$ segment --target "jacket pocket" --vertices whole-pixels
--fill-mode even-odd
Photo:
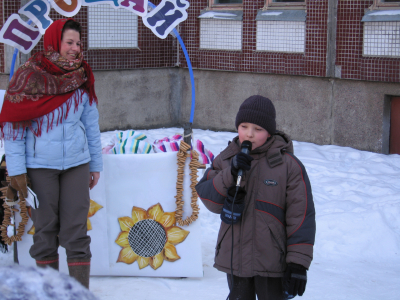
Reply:
[[[85,150],[86,146],[88,143],[86,134],[86,130],[80,125],[79,126],[83,132],[84,139],[84,143],[82,149],[82,154]]]
[[[282,238],[279,238],[279,233],[276,232],[276,230],[274,230],[274,226],[272,224],[270,227],[271,235],[273,239],[278,246],[280,250],[280,262],[281,264],[285,264],[286,251],[286,247],[284,241],[283,243]]]
[[[278,273],[283,272],[285,267],[286,249],[285,241],[286,239],[286,235],[284,227],[280,225],[273,216],[265,212],[260,211],[256,211],[255,253],[255,267],[257,271],[265,272]]]

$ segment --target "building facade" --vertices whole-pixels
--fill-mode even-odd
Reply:
[[[400,129],[396,124],[400,117],[400,1],[368,0],[314,0],[296,1],[262,0],[191,0],[187,19],[176,28],[184,42],[194,70],[196,104],[193,128],[233,131],[235,115],[242,101],[250,95],[260,94],[270,98],[277,108],[277,126],[296,140],[324,144],[333,144],[382,153],[400,153]],[[176,38],[170,34],[166,39],[158,39],[143,23],[141,18],[123,9],[114,9],[108,3],[82,8],[74,18],[84,26],[82,38],[86,59],[94,70],[101,117],[101,130],[133,128],[137,129],[181,125],[188,122],[191,108],[191,82],[185,56]],[[0,44],[0,88],[6,88],[13,48]],[[0,0],[4,21],[29,0]],[[53,10],[49,17],[56,19],[63,17]],[[19,55],[19,64],[30,55]],[[42,50],[40,42],[32,52]]]

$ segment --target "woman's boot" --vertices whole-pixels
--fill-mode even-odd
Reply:
[[[47,266],[52,268],[58,271],[59,269],[59,261],[58,254],[57,256],[51,257],[47,257],[46,259],[40,260],[36,260],[36,264],[38,268],[39,267],[43,268],[47,267]]]
[[[69,270],[69,275],[74,278],[84,286],[89,289],[90,264],[90,259],[67,259],[68,266]]]

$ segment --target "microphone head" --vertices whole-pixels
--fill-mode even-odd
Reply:
[[[241,149],[244,150],[242,149],[247,149],[249,153],[252,149],[252,143],[250,141],[246,140],[241,144]]]

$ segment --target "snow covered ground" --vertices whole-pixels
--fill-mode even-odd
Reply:
[[[309,271],[306,291],[303,297],[298,299],[333,300],[349,299],[353,300],[399,299],[400,287],[400,155],[385,155],[336,146],[319,146],[314,144],[294,141],[295,154],[305,165],[311,182],[316,210],[317,230],[314,258]],[[204,278],[157,278],[135,277],[92,277],[90,290],[100,299],[105,300],[123,299],[194,299],[225,299],[228,293],[225,274],[217,271],[213,267],[214,249],[220,222],[219,216],[211,213],[200,203],[201,211],[199,219],[202,227],[202,246],[204,273]],[[216,156],[236,134],[227,132],[215,132],[203,130],[194,130],[194,138],[202,141]],[[164,128],[143,131],[151,141],[183,132],[181,128]],[[0,253],[0,266],[12,265],[13,257],[12,252],[5,254]],[[102,133],[103,146],[109,141],[113,132]],[[5,151],[1,147],[0,154]]]

